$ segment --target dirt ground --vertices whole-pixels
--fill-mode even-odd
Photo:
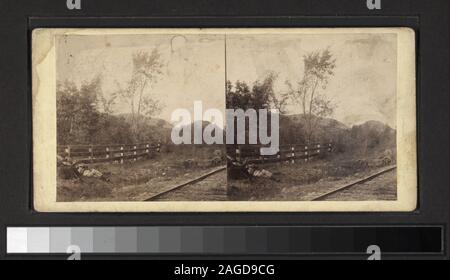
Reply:
[[[228,201],[227,192],[227,174],[226,170],[221,172],[213,175],[201,181],[191,185],[189,185],[159,197],[156,201]]]
[[[89,165],[89,168],[93,168],[103,173],[108,180],[83,177],[79,179],[65,180],[58,178],[57,184],[58,196],[58,201],[63,202],[82,201],[141,201],[146,199],[152,195],[177,185],[196,178],[218,167],[206,159],[198,159],[194,165],[186,166],[185,161],[193,158],[186,154],[170,152],[170,153],[158,155],[154,158],[127,162],[123,164],[114,163]],[[199,194],[197,199],[202,200],[214,200],[216,198],[216,191],[211,191],[211,197],[208,192],[203,192],[203,196]],[[226,186],[226,174],[221,177],[217,175],[216,179],[218,185]],[[213,190],[218,186],[210,186]],[[178,197],[182,200],[187,198]]]
[[[287,163],[263,165],[259,167],[274,173],[273,179],[264,179],[260,178],[235,180],[227,179],[226,171],[218,173],[202,181],[158,198],[158,201],[308,201],[346,184],[373,174],[385,168],[377,159],[358,158],[341,155],[333,155],[328,158],[311,160],[307,163],[299,161],[294,164]],[[143,201],[154,195],[196,178],[217,168],[206,160],[197,160],[196,164],[191,166],[185,166],[186,159],[192,159],[191,155],[178,152],[171,152],[158,155],[154,158],[135,161],[122,164],[100,164],[88,166],[96,169],[105,174],[106,180],[82,177],[81,179],[65,180],[58,178],[58,201],[64,202],[79,201]],[[396,172],[393,171],[364,184],[359,185],[342,192],[329,196],[325,200],[360,201],[383,200],[397,200]]]
[[[251,181],[247,179],[228,181],[230,192],[230,200],[237,201],[310,201],[321,195],[333,190],[338,186],[342,186],[378,172],[386,168],[377,160],[350,158],[343,156],[333,156],[326,159],[319,159],[313,160],[307,163],[303,162],[277,164],[273,164],[259,167],[265,169],[273,173],[273,179],[263,179],[259,178]],[[338,194],[328,197],[327,200],[365,201],[378,200],[397,200],[396,172],[394,171],[375,180],[357,187],[351,188],[342,194]]]
[[[326,201],[354,201],[362,199],[365,201],[378,201],[382,200],[393,201],[397,200],[396,178],[397,172],[394,170],[378,177],[368,182],[363,183],[329,196],[324,199]]]

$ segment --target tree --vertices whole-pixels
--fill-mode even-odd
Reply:
[[[252,109],[256,110],[263,109],[277,109],[281,112],[283,111],[286,104],[287,98],[283,96],[279,99],[276,95],[274,89],[274,83],[277,78],[277,74],[273,73],[269,73],[262,81],[258,80],[253,84],[252,88],[246,83],[241,81],[237,81],[234,86],[230,81],[227,81],[226,104],[228,109],[244,109],[242,110]]]
[[[295,89],[289,82],[286,82],[289,87],[289,90],[287,94],[292,101],[299,106],[303,114],[305,123],[306,137],[307,142],[311,142],[313,140],[315,129],[319,120],[332,115],[334,111],[334,107],[331,101],[324,95],[320,93],[320,89],[324,90],[328,85],[330,77],[334,76],[334,70],[336,66],[336,61],[330,51],[327,49],[322,51],[314,52],[309,53],[303,57],[304,69],[304,75]]]
[[[83,144],[92,142],[98,129],[99,112],[97,110],[97,93],[101,84],[101,80],[97,78],[90,82],[82,84],[79,89],[74,83],[66,82],[57,84],[57,117],[58,143],[62,144]]]
[[[162,109],[161,103],[157,100],[153,99],[149,90],[157,81],[162,69],[161,56],[156,48],[150,53],[142,51],[135,52],[132,56],[133,69],[130,79],[124,88],[118,84],[119,89],[118,93],[121,98],[128,103],[131,115],[131,128],[134,140],[134,141],[138,141],[141,135],[140,130],[140,124],[144,116],[145,117],[151,117]]]
[[[102,112],[106,114],[112,114],[113,112],[113,108],[112,108],[116,103],[118,96],[117,92],[114,92],[108,96],[104,94],[101,86],[102,80],[102,75],[99,75],[92,81],[98,84],[96,95],[97,101],[97,105]]]
[[[274,90],[274,84],[277,78],[277,74],[273,73],[269,73],[264,79],[254,82],[251,88],[247,83],[241,81],[237,81],[234,86],[230,81],[227,81],[226,103],[227,109],[232,109],[236,110],[241,109],[245,111],[252,109],[256,111],[255,116],[258,121],[260,114],[259,110],[264,109],[269,110],[268,115],[273,117],[273,112],[270,112],[271,109],[278,109],[279,111],[283,111],[287,98],[279,99],[277,97]],[[245,127],[245,131],[248,138],[246,141],[250,142],[249,132],[251,123],[249,121]],[[237,128],[237,120],[236,118],[234,127]],[[271,127],[268,127],[268,131],[271,135]],[[235,144],[237,141],[237,135],[235,132]],[[256,128],[259,132],[259,121]],[[255,117],[248,117],[250,119]]]

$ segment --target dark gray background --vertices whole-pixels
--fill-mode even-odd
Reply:
[[[449,5],[448,0],[382,0],[383,10],[371,11],[366,8],[366,0],[250,0],[195,1],[191,0],[132,0],[82,0],[82,11],[69,11],[66,7],[66,0],[0,0],[0,215],[0,259],[6,257],[6,226],[87,226],[216,225],[427,225],[439,225],[447,227],[449,219],[449,102],[448,95],[449,67],[448,60],[449,48],[448,25]],[[32,211],[32,123],[30,61],[30,36],[32,28],[43,27],[336,27],[411,27],[417,31],[418,101],[419,208],[415,213],[267,213],[219,214],[177,213],[157,214],[42,214]],[[430,258],[444,258],[447,256],[430,256]]]

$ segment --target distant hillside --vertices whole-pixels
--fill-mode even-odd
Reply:
[[[295,115],[291,115],[281,116],[280,121],[280,136],[282,144],[307,143],[305,133],[306,119],[304,115],[297,114]],[[339,134],[350,129],[346,125],[336,120],[329,118],[320,118],[314,117],[313,122],[315,129],[316,127],[313,137],[315,138],[315,142],[329,142],[336,138]]]
[[[203,135],[204,129],[213,123],[206,121],[198,121],[196,122],[192,122],[191,124],[184,126],[184,129],[191,131],[191,143],[194,143],[194,129],[195,125],[201,122],[202,130],[202,138],[203,140]],[[215,129],[214,131],[218,133],[222,132],[225,140],[225,131],[221,128],[215,125],[211,128]],[[204,141],[203,144],[205,144]],[[214,134],[213,135],[214,137]]]
[[[336,120],[329,118],[316,118],[314,121],[315,127],[314,138],[314,142],[326,143],[331,142],[333,143],[337,152],[370,153],[377,153],[389,149],[395,149],[396,145],[396,130],[385,124],[377,121],[371,121],[350,127]],[[280,145],[295,144],[305,144],[305,119],[303,115],[286,115],[280,117]],[[164,143],[171,143],[171,135],[173,126],[168,122],[164,120],[156,118],[143,118],[141,121],[142,137],[148,141],[147,139],[156,139]],[[195,122],[191,123],[185,127],[191,131],[191,141],[194,142],[194,128]],[[211,123],[203,120],[202,125],[202,132]],[[122,116],[127,122],[131,122],[130,115]],[[225,138],[227,131],[223,131],[221,127],[216,127],[217,131],[222,131]]]
[[[348,129],[349,127],[342,123],[336,120],[329,118],[318,118],[314,116],[312,117],[316,119],[313,121],[317,121],[319,127],[327,127],[344,130],[344,129]],[[305,120],[305,116],[300,114],[294,114],[296,115],[291,115],[283,116],[294,122],[303,123]]]
[[[377,152],[388,149],[396,149],[396,130],[387,125],[377,121],[369,121],[361,125],[353,126],[350,132],[351,141],[356,145],[362,149],[361,152]]]
[[[148,141],[150,142],[154,142],[158,141],[164,143],[170,141],[170,137],[173,126],[168,122],[162,119],[154,117],[151,118],[143,116],[140,116],[139,124],[141,133],[140,138],[140,142],[144,142]],[[123,119],[130,126],[132,122],[132,114],[122,114],[117,116],[118,118]]]
[[[150,126],[158,126],[162,128],[169,128],[171,129],[173,127],[172,124],[165,120],[156,117],[152,117],[150,118],[145,116],[141,116],[139,117],[141,121],[141,122],[146,124]],[[124,118],[127,122],[131,123],[132,117],[132,115],[130,114],[120,114],[116,116],[119,117]]]
[[[173,127],[172,124],[168,122],[165,120],[157,118],[152,118],[148,119],[147,117],[146,121],[148,125],[152,126],[156,126],[162,129],[170,129],[170,131]]]
[[[395,129],[391,128],[389,125],[376,121],[369,121],[360,125],[353,126],[353,128],[358,130],[363,131],[375,133],[380,134],[385,133],[389,134],[390,133],[395,133]]]
[[[396,145],[396,130],[385,124],[377,121],[369,121],[360,125],[350,127],[336,120],[329,118],[315,118],[313,121],[315,129],[314,134],[314,142],[332,142],[338,152],[345,152],[351,150],[357,153],[375,153],[389,149],[395,149]],[[280,117],[280,130],[281,144],[306,143],[305,130],[306,121],[304,115],[288,115]]]

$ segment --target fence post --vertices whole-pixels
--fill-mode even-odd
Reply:
[[[157,152],[160,153],[161,151],[161,143],[158,143],[157,148]]]
[[[137,161],[137,150],[136,152],[137,146],[134,146],[134,161]]]
[[[90,145],[89,151],[90,155],[89,159],[91,160],[91,163],[93,163],[94,158],[93,145]]]
[[[328,150],[330,154],[332,151],[332,143],[329,143],[329,147]]]
[[[292,164],[295,164],[295,147],[293,146],[291,147],[292,155],[291,153],[292,159]]]
[[[110,152],[109,147],[106,147],[106,159],[109,159],[110,157]]]
[[[308,150],[308,146],[305,146],[305,162],[308,162],[309,156]]]
[[[66,154],[69,159],[71,156],[71,147],[69,146],[67,146],[66,150]]]
[[[124,155],[124,148],[122,145],[120,149],[121,151],[120,156],[121,154],[121,159],[120,163],[123,164],[124,162],[124,157],[123,159]]]
[[[321,152],[321,146],[319,143],[317,146],[318,150],[318,154],[322,153]]]
[[[147,156],[150,156],[150,148],[149,150],[150,146],[149,144],[146,144],[146,150]]]

